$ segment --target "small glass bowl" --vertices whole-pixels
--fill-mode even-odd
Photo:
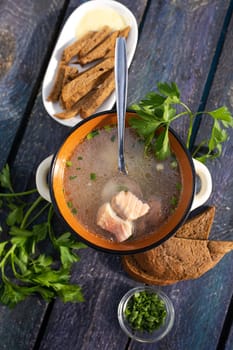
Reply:
[[[173,305],[171,301],[166,294],[159,290],[154,287],[148,286],[140,286],[132,289],[127,292],[123,297],[120,302],[118,306],[118,317],[119,323],[123,331],[130,337],[134,340],[145,343],[152,343],[160,340],[165,337],[172,328],[174,323],[175,314]],[[132,296],[137,292],[141,292],[146,291],[150,293],[156,293],[163,301],[165,305],[167,313],[164,323],[161,327],[152,332],[148,332],[144,331],[144,332],[132,329],[132,328],[125,316],[125,311],[127,304]]]

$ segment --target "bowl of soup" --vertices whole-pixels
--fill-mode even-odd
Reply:
[[[160,244],[172,236],[183,223],[191,210],[205,202],[211,193],[211,177],[206,166],[192,158],[185,146],[176,133],[170,128],[169,137],[172,155],[163,161],[156,159],[153,154],[145,156],[143,143],[129,123],[130,119],[137,117],[136,113],[128,111],[126,115],[125,146],[125,159],[129,175],[119,175],[118,168],[117,116],[115,111],[107,111],[92,116],[84,120],[74,127],[61,145],[57,152],[43,161],[37,169],[36,182],[39,193],[46,199],[52,202],[56,212],[78,239],[82,240],[92,247],[111,253],[130,254],[144,251],[152,248]],[[198,174],[201,184],[198,193],[195,192],[196,178]]]

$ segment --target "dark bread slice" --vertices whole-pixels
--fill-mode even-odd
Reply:
[[[128,26],[119,31],[118,36],[119,37],[124,37],[126,40],[128,36],[131,28],[132,27]],[[113,47],[108,50],[104,57],[106,58],[109,57],[114,57],[115,55],[115,44]]]
[[[214,218],[215,214],[215,207],[205,207],[204,210],[203,210],[191,218],[186,221],[177,231],[175,235],[175,237],[194,239],[203,239],[205,240],[209,238],[209,236]]]
[[[94,33],[94,35],[87,40],[79,52],[78,56],[81,57],[85,56],[87,54],[97,46],[103,42],[110,34],[111,32],[111,28],[108,26],[104,26],[98,31]]]
[[[102,84],[99,85],[95,90],[91,96],[87,99],[82,104],[80,112],[80,116],[83,118],[86,118],[95,112],[98,108],[109,96],[113,91],[115,87],[115,84],[114,73],[112,70],[110,73],[105,79]]]
[[[63,87],[61,95],[62,99],[62,102],[66,109],[70,109],[76,102],[94,88],[99,85],[99,79],[107,72],[113,69],[114,65],[114,58],[108,58],[106,59],[78,75],[78,76]]]
[[[90,31],[87,33],[79,39],[75,41],[64,49],[63,51],[62,58],[66,63],[70,63],[69,62],[73,57],[78,55],[83,46],[85,45],[88,40],[94,36],[95,32],[94,31]]]
[[[66,65],[64,69],[64,74],[63,83],[62,87],[74,79],[78,76],[79,72],[78,68],[77,68],[73,66]]]
[[[95,90],[91,90],[91,91],[74,104],[72,108],[70,109],[65,110],[65,111],[54,114],[55,117],[62,119],[69,119],[78,115],[81,111],[82,106],[92,99],[93,93],[94,95]]]
[[[98,59],[100,59],[104,57],[109,50],[115,49],[115,45],[116,39],[119,33],[119,31],[114,31],[116,32],[113,32],[99,45],[92,50],[86,55],[80,57],[78,61],[81,65],[86,65],[84,64],[90,63]]]
[[[115,31],[110,34],[101,44],[97,46],[86,55],[83,56],[79,58],[78,62],[82,65],[93,62],[93,61],[106,57],[114,57],[116,38],[119,37],[123,37],[127,38],[130,30],[130,26],[128,26],[124,28],[125,29]]]
[[[217,264],[226,253],[233,249],[233,242],[210,241],[207,239],[212,226],[215,213],[215,207],[210,207],[203,212],[189,220],[177,231],[176,235],[157,247],[146,252],[124,257],[122,259],[123,267],[131,276],[140,281],[149,284],[168,285],[183,280],[198,278]]]
[[[55,80],[51,91],[50,92],[49,96],[47,97],[47,101],[56,102],[59,100],[63,84],[64,77],[65,71],[65,66],[66,68],[64,61],[60,61],[59,63],[55,77]]]

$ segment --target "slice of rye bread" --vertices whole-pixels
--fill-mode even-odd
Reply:
[[[51,91],[50,92],[49,96],[47,97],[47,101],[56,102],[58,101],[60,96],[63,84],[64,77],[65,73],[65,66],[66,68],[64,61],[60,61],[59,63],[55,77],[55,80]]]
[[[203,212],[189,220],[177,231],[176,235],[169,239],[159,246],[146,252],[122,257],[123,266],[127,273],[135,279],[148,284],[167,285],[179,282],[179,281],[198,278],[216,265],[221,260],[224,255],[233,249],[233,242],[217,241],[211,241],[207,239],[212,226],[215,213],[215,207],[210,207]]]
[[[110,34],[112,30],[111,29],[110,27],[106,25],[107,26],[102,27],[99,31],[95,32],[94,35],[87,40],[79,52],[79,57],[85,56],[87,54],[97,46],[103,42]]]
[[[128,26],[119,31],[118,37],[125,37],[123,38],[127,39],[131,28],[132,27]],[[106,53],[104,57],[106,58],[109,57],[114,57],[115,55],[115,44],[114,47],[110,48]]]
[[[62,55],[62,60],[63,60],[67,63],[69,63],[71,59],[75,56],[77,56],[82,48],[86,43],[95,33],[94,31],[89,31],[83,36],[79,39],[76,40],[71,44],[64,49]]]
[[[114,73],[112,70],[111,72],[99,87],[95,89],[95,90],[82,104],[80,112],[80,116],[85,119],[86,118],[95,112],[98,108],[109,96],[113,91],[115,87],[115,84]]]
[[[92,50],[86,55],[82,56],[78,59],[78,63],[79,63],[82,65],[84,65],[92,62],[98,59],[100,59],[104,57],[108,51],[114,48],[115,48],[116,37],[117,38],[119,34],[119,31],[114,31],[99,45]]]
[[[81,57],[78,61],[81,65],[86,65],[84,64],[90,63],[98,59],[100,59],[106,57],[110,57],[114,56],[116,39],[118,37],[123,37],[127,38],[130,30],[130,26],[127,26],[121,30],[112,32],[101,44],[96,47],[86,55]]]
[[[62,87],[77,77],[79,73],[79,71],[77,67],[66,65],[64,69],[64,75]]]
[[[114,65],[114,58],[111,57],[104,60],[92,67],[86,70],[80,74],[74,79],[64,86],[61,93],[62,102],[66,109],[70,109],[76,102],[85,95],[91,90],[99,85],[99,78],[107,72],[113,69]]]
[[[93,89],[87,94],[83,97],[77,102],[75,103],[71,109],[65,110],[65,111],[54,114],[55,117],[62,119],[69,119],[76,116],[80,114],[82,106],[91,101],[92,101],[92,96],[94,95],[95,91],[95,89]]]

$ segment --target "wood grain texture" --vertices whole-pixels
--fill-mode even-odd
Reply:
[[[191,345],[193,349],[205,349],[207,343],[210,348],[215,348],[220,332],[225,315],[230,291],[222,290],[222,286],[227,282],[228,278],[225,274],[225,265],[221,264],[208,274],[195,281],[184,282],[165,289],[174,302],[175,310],[182,310],[182,313],[178,312],[174,329],[166,339],[160,343],[160,349],[185,349]],[[50,331],[51,324],[59,325],[59,311],[52,315],[52,321],[41,347],[45,349],[49,347],[56,348],[61,340],[60,338],[56,338],[54,332],[56,328],[52,326],[52,331]],[[95,326],[96,330],[92,335],[97,345],[106,346],[106,340],[112,338],[111,330],[105,327],[105,345],[97,341],[96,337],[100,330],[103,319],[99,326]],[[144,26],[148,31],[140,36],[139,47],[147,42],[148,47],[148,40],[145,39],[147,34],[153,29],[152,25],[148,25],[146,18]],[[204,79],[200,80],[196,77],[194,90],[199,92],[199,96],[194,96],[197,104],[204,84]],[[92,339],[84,342],[79,338],[76,348],[91,349],[93,346]],[[148,91],[147,86],[149,74],[147,72],[145,77],[140,82],[147,81],[139,88],[144,90],[144,94]],[[135,84],[139,84],[131,69],[129,79],[135,90]],[[141,62],[142,57],[137,50],[134,62]],[[68,334],[70,326],[66,326],[66,317],[62,324],[62,330],[66,329]],[[103,298],[97,301],[96,309],[99,310],[103,304]],[[212,53],[214,50],[216,35],[212,34]],[[141,349],[142,345],[131,343],[132,349]],[[95,263],[96,270],[101,272],[98,259]],[[205,24],[208,17],[207,7],[203,21]],[[221,309],[217,308],[220,301],[226,306]],[[178,81],[182,83],[183,75],[177,75]],[[145,75],[145,67],[146,63],[144,61],[144,66],[140,73]],[[144,349],[154,349],[154,345],[149,346],[147,344]],[[151,21],[152,14],[149,10],[147,17]],[[170,60],[169,48],[167,48],[166,54]],[[154,68],[152,62],[146,62],[149,66]],[[216,274],[224,277],[216,280]],[[205,70],[206,77],[208,73],[208,64]],[[107,345],[115,348],[115,343]],[[129,96],[132,92],[132,86],[129,89]],[[67,345],[65,340],[60,347]],[[178,60],[182,59],[180,50]],[[100,290],[107,287],[104,283]],[[223,23],[223,16],[218,21]],[[216,293],[213,288],[214,288],[222,293]],[[201,70],[203,63],[199,62]],[[153,55],[152,50],[153,48],[148,51]],[[170,69],[171,75],[174,70]],[[73,346],[75,341],[71,340]],[[187,318],[191,321],[187,323]],[[209,22],[212,26],[210,19]]]
[[[141,346],[132,342],[130,349],[183,349],[187,348],[198,349],[206,349],[206,346],[211,349],[216,349],[221,332],[219,331],[223,325],[223,320],[227,312],[232,295],[232,275],[233,271],[232,262],[233,254],[231,253],[224,258],[222,262],[211,271],[198,280],[187,283],[174,285],[169,291],[171,298],[176,290],[178,297],[177,301],[174,301],[175,309],[179,310],[183,310],[182,314],[178,313],[174,328],[165,340],[160,342],[157,346]],[[228,240],[232,240],[233,212],[232,207],[233,193],[232,189],[233,161],[232,150],[233,131],[229,130],[230,138],[223,148],[223,153],[222,157],[215,161],[209,161],[207,164],[211,172],[213,179],[213,193],[208,202],[216,206],[216,214],[211,234],[211,239]],[[231,21],[227,34],[224,46],[207,103],[206,109],[213,109],[226,104],[232,113],[233,109],[232,90],[232,79],[233,77],[231,69],[232,55],[233,50],[232,43],[233,21]],[[206,138],[210,131],[210,119],[206,118],[201,124],[198,141]],[[232,328],[226,344],[226,349],[232,349],[233,345],[233,333]],[[189,322],[185,322],[187,318]]]
[[[233,240],[233,174],[233,129],[228,129],[229,140],[223,144],[222,156],[214,161],[209,161],[207,164],[211,172],[213,179],[213,192],[211,200],[217,208],[216,217],[212,234],[213,239]],[[206,110],[210,110],[225,105],[229,108],[230,112],[233,113],[233,75],[231,67],[233,58],[233,44],[231,39],[233,32],[233,20],[231,20],[223,49],[214,78],[213,84],[209,95],[208,102],[206,106]],[[197,140],[199,142],[206,138],[212,125],[211,117],[203,116]]]
[[[42,70],[45,58],[51,45],[51,38],[58,32],[56,27],[58,17],[64,5],[64,1],[57,0],[49,1],[39,1],[33,2],[26,0],[21,0],[17,1],[0,1],[0,8],[0,99],[0,170],[6,160],[17,132],[23,119],[28,119],[30,110],[29,104],[33,102],[33,95],[37,93],[38,85],[38,79]],[[23,302],[12,310],[2,306],[0,308],[0,335],[1,341],[0,348],[5,349],[18,350],[33,349],[47,306],[39,297],[32,297]],[[31,179],[30,170],[26,179],[23,175],[23,184]],[[34,175],[33,177],[33,185],[35,184]],[[40,110],[44,112],[43,105]],[[21,174],[27,174],[23,170]]]
[[[142,29],[134,61],[130,69],[128,103],[130,104],[144,97],[145,93],[151,91],[156,90],[156,86],[159,81],[164,81],[169,82],[174,81],[178,84],[183,101],[196,110],[198,109],[204,85],[207,78],[226,11],[230,1],[222,1],[220,6],[219,1],[194,1],[190,0],[186,1],[179,0],[171,1],[164,1],[151,1]],[[184,139],[187,134],[187,120],[184,119],[183,123],[173,124],[179,133]]]
[[[220,6],[218,1],[175,1],[151,1],[145,18],[136,53],[129,75],[129,104],[144,96],[149,90],[154,89],[157,81],[162,80],[170,81],[175,80],[181,88],[184,99],[194,107],[199,104],[205,82],[229,1],[222,1]],[[119,350],[126,348],[128,340],[118,325],[116,312],[118,303],[125,292],[138,283],[128,277],[122,268],[119,257],[103,253],[88,248],[80,252],[81,260],[74,268],[72,278],[83,287],[86,302],[79,304],[64,304],[56,300],[46,327],[44,335],[38,344],[40,349],[63,349],[86,350],[101,349]],[[162,288],[173,301],[176,315],[174,328],[166,338],[157,344],[145,345],[131,342],[128,349],[197,350],[216,349],[233,289],[232,270],[232,253],[230,253],[212,270],[197,280],[178,283],[172,286]],[[34,187],[36,169],[41,160],[57,150],[61,142],[68,133],[69,129],[57,123],[48,116],[43,107],[40,91],[35,101],[24,135],[13,165],[14,181],[19,189]],[[4,307],[0,306],[0,336],[2,349],[33,349],[47,306],[39,297],[29,298],[15,309],[10,311]],[[219,66],[209,100],[210,105],[221,100],[232,85],[232,78],[230,69],[232,60],[232,32],[229,31],[222,56],[223,62]],[[232,203],[232,190],[226,203],[224,198],[230,176],[223,173],[221,166],[217,166],[215,180],[220,178],[218,184],[221,188],[214,188],[214,193],[210,200],[210,205],[215,204],[223,210],[224,205]],[[121,1],[134,11],[139,24],[146,8],[146,1],[125,1]],[[226,217],[218,216],[212,234],[217,240],[219,230],[223,230]],[[226,151],[228,162],[232,160],[232,141],[226,145]],[[78,1],[71,1],[65,16],[66,18],[77,5]],[[227,225],[232,227],[232,209],[228,210]],[[185,131],[185,122],[176,126],[181,133]],[[12,111],[9,101],[5,105],[6,111]],[[48,1],[38,1],[36,6],[40,7]],[[18,107],[19,119],[24,110]],[[51,2],[51,10],[55,11],[55,2]],[[208,130],[203,127],[203,133],[208,135]],[[224,78],[229,86],[226,91]],[[28,2],[21,0],[22,7]],[[216,164],[212,163],[211,168],[215,169]],[[228,163],[228,173],[232,174]],[[61,229],[59,222],[56,230]],[[227,231],[224,236],[230,238]],[[232,97],[228,95],[227,103]],[[6,148],[8,153],[10,144]],[[226,162],[221,165],[227,166]],[[225,177],[225,181],[220,181]]]
[[[213,180],[213,193],[210,199],[212,203],[216,206],[216,215],[213,228],[211,235],[212,239],[233,240],[233,179],[233,130],[228,130],[229,139],[223,146],[222,156],[214,161],[209,161],[207,164],[211,172]],[[211,88],[206,109],[213,109],[226,104],[232,114],[233,112],[233,75],[232,71],[233,49],[232,37],[233,31],[233,20],[232,18],[228,29],[222,52],[214,78],[212,88]],[[212,124],[209,118],[204,117],[203,116],[197,141],[200,142],[207,134]],[[230,332],[227,340],[225,349],[229,350],[233,348],[233,342],[232,309],[231,311],[231,317],[229,317],[227,327],[230,327]],[[226,272],[230,280],[233,272],[232,263],[233,256],[231,253],[231,256],[228,267],[226,265]],[[224,287],[228,289],[229,297],[229,304],[231,299],[233,289],[229,287],[229,281],[226,281]]]
[[[121,268],[120,258],[116,256],[94,251],[93,249],[89,248],[82,252],[81,260],[74,272],[73,279],[82,285],[86,301],[81,304],[74,304],[64,305],[59,302],[56,302],[46,331],[41,344],[40,349],[71,349],[90,350],[94,349],[105,350],[112,350],[125,349],[128,339],[121,330],[117,318],[117,310],[118,304],[121,298],[127,290],[136,285],[130,278],[126,277]]]
[[[116,316],[117,299],[113,296],[117,287],[117,277],[111,270],[107,271],[109,266],[106,262],[106,269],[104,275],[102,269],[102,265],[98,259],[99,253],[92,251],[88,255],[89,259],[84,256],[82,265],[85,271],[81,275],[81,280],[79,280],[79,273],[74,270],[74,279],[76,275],[77,282],[84,280],[83,284],[86,291],[88,303],[79,304],[71,306],[70,312],[67,313],[69,305],[63,305],[59,300],[55,304],[54,312],[50,318],[54,320],[48,326],[48,342],[45,340],[42,346],[46,348],[52,348],[55,343],[57,348],[62,348],[60,344],[65,344],[65,348],[75,349],[80,349],[80,344],[84,343],[83,347],[85,350],[89,346],[99,343],[99,348],[103,349],[102,344],[108,348],[109,344],[115,341],[115,349],[118,349],[118,342],[124,348],[128,340],[122,333],[118,324]],[[46,113],[43,106],[41,92],[40,91],[35,102],[22,142],[17,153],[15,162],[12,165],[12,173],[15,175],[13,179],[17,189],[30,188],[35,186],[35,173],[38,165],[45,157],[55,152],[64,138],[71,130],[53,121]],[[7,308],[0,306],[0,327],[1,349],[33,349],[47,306],[39,297],[33,297],[17,306],[17,308],[9,311]],[[50,330],[53,324],[63,324],[59,322],[61,313],[60,307],[63,311],[64,327],[60,338],[55,328]],[[126,282],[122,276],[123,293],[119,288],[118,300],[130,286],[131,281],[126,278]],[[68,8],[62,23],[81,2],[73,1]],[[137,16],[138,21],[142,17],[144,7],[142,6],[144,2],[137,2],[138,9]],[[106,304],[107,308],[103,310],[102,305],[107,299],[106,288],[102,287],[109,284],[109,302]],[[111,324],[114,319],[114,326],[110,334],[104,334],[106,325]],[[73,324],[74,327],[71,338],[69,318],[73,317],[77,324]],[[9,136],[3,127],[0,129],[5,140],[8,140]],[[94,270],[95,278],[90,274],[90,279],[86,277],[90,269]],[[102,322],[99,322],[98,313],[105,315],[106,319],[102,318]],[[11,143],[3,145],[7,151],[11,148]],[[19,118],[21,118],[25,110],[18,110]],[[10,111],[9,101],[5,101],[5,106]],[[15,320],[13,326],[9,328],[10,320]],[[12,140],[15,135],[16,129],[12,130]],[[27,95],[24,95],[23,102],[26,104]],[[83,325],[79,323],[80,316],[79,312],[82,316],[81,320]],[[78,327],[82,328],[80,332],[75,331]],[[42,36],[39,41],[39,45],[42,45]],[[96,259],[98,262],[96,268],[91,264],[96,264]],[[31,48],[30,43],[26,43],[25,45]],[[13,120],[16,125],[15,114]],[[102,295],[102,299],[98,297],[98,294]],[[53,25],[50,22],[50,31]],[[58,315],[56,312],[56,307],[58,307]],[[94,314],[96,321],[92,320]],[[88,335],[85,336],[89,327]],[[19,86],[14,86],[15,90]],[[1,163],[4,164],[4,158]],[[22,5],[26,6],[26,2]],[[51,7],[56,5],[51,4]],[[96,297],[98,301],[96,304]],[[9,124],[5,127],[8,128]]]
[[[231,323],[230,333],[229,333],[226,343],[225,350],[231,350],[233,346],[233,324]],[[231,316],[231,320],[232,322],[232,318]]]
[[[0,58],[0,151],[1,155],[0,162],[0,169],[4,165],[19,127],[24,118],[27,119],[31,108],[31,104],[38,88],[38,79],[41,79],[40,75],[48,50],[52,44],[51,40],[54,35],[54,30],[57,30],[57,21],[64,5],[64,0],[40,1],[33,2],[28,0],[20,0],[16,2],[11,0],[9,1],[0,1],[0,49],[1,53]]]

